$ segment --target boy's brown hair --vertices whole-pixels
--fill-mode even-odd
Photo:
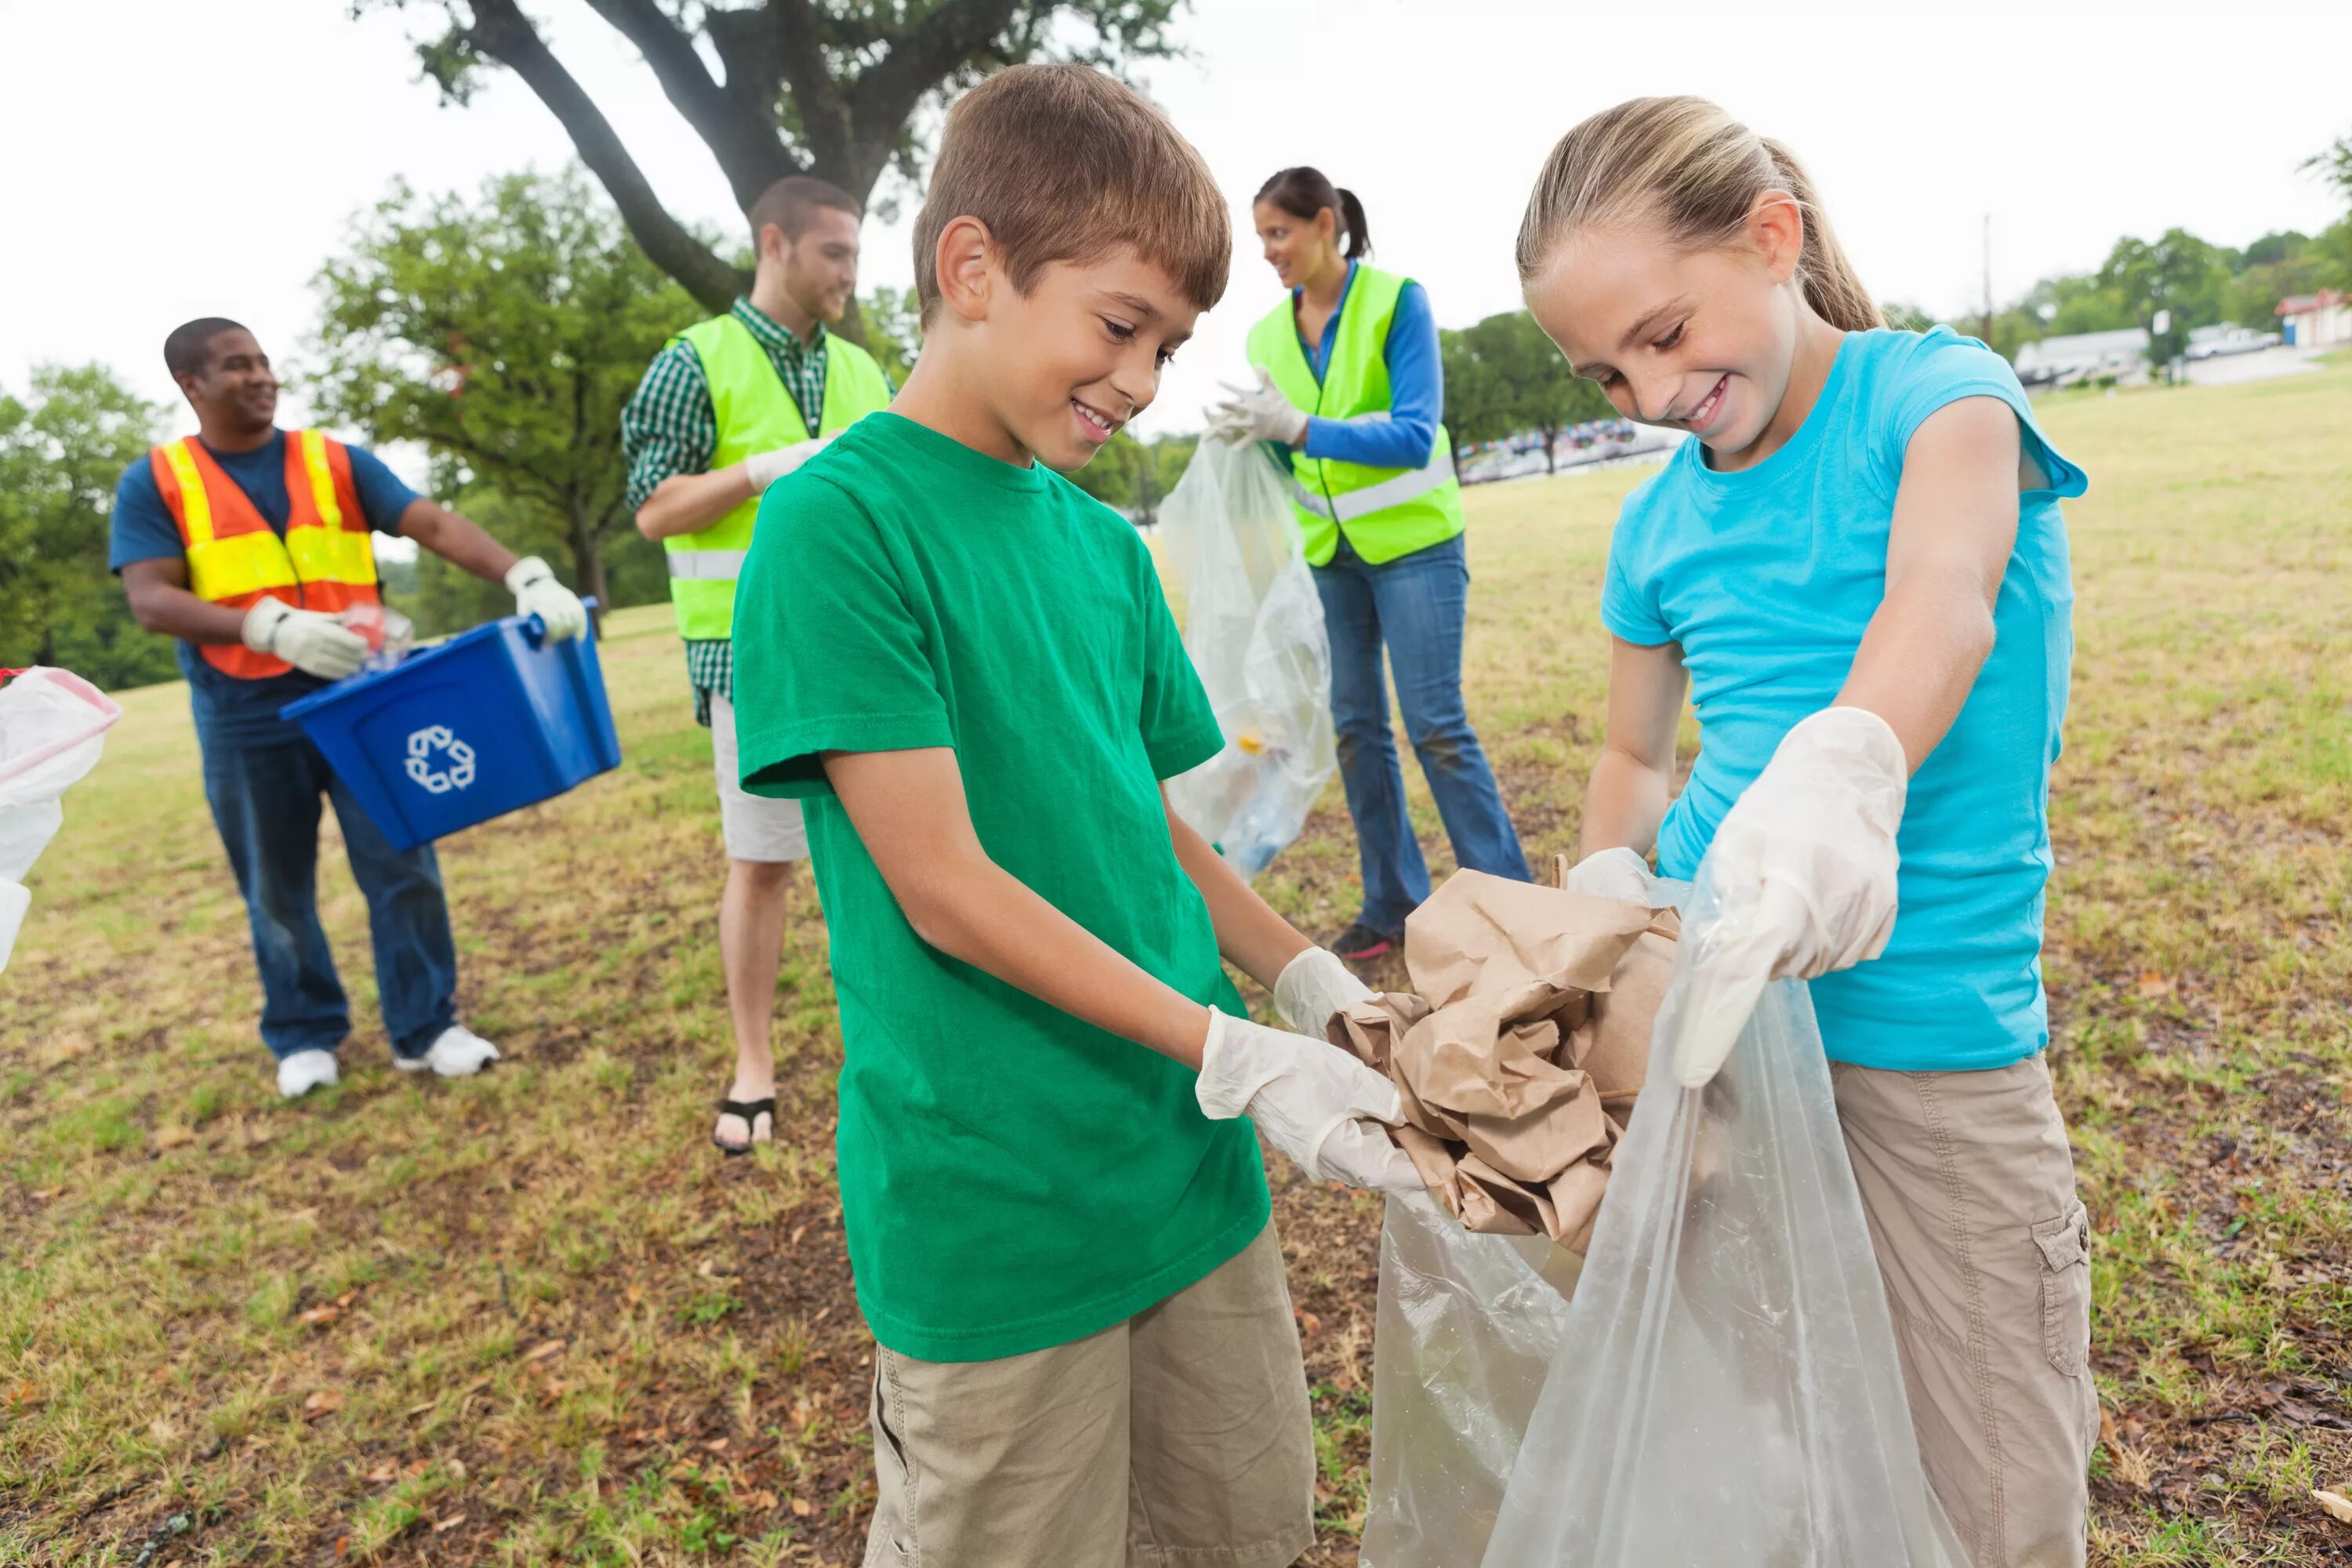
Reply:
[[[1147,100],[1107,74],[1086,66],[1030,64],[1002,69],[958,100],[950,110],[913,240],[917,293],[926,322],[941,296],[935,267],[939,238],[952,219],[969,216],[986,225],[1014,287],[1025,293],[1043,267],[1056,261],[1093,262],[1125,246],[1167,273],[1182,295],[1202,310],[1214,306],[1226,287],[1233,239],[1225,201],[1200,154]]]

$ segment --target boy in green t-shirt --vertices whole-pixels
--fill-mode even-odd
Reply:
[[[950,113],[915,244],[926,342],[903,392],[766,494],[735,604],[737,715],[746,789],[803,799],[843,1021],[838,1173],[859,1302],[879,1342],[872,1419],[879,1494],[866,1563],[1092,1568],[1124,1563],[1287,1564],[1310,1544],[1313,1461],[1302,1366],[1256,1140],[1241,1113],[1313,1178],[1416,1191],[1412,1167],[1376,1123],[1398,1119],[1394,1088],[1319,1038],[1251,1024],[1219,956],[1271,986],[1286,1022],[1312,1030],[1366,987],[1261,901],[1168,806],[1160,782],[1214,755],[1222,739],[1133,527],[1065,480],[1153,397],[1164,361],[1223,290],[1232,245],[1225,203],[1196,152],[1139,96],[1091,68],[1035,66],[1001,71]]]

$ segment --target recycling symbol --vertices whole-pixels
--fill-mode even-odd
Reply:
[[[404,768],[411,780],[429,793],[437,795],[469,787],[476,776],[476,757],[472,746],[456,737],[447,726],[436,724],[416,730],[407,737]]]

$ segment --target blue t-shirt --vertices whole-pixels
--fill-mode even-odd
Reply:
[[[299,731],[277,718],[279,708],[329,683],[298,669],[261,680],[229,677],[205,661],[194,645],[184,641],[177,647],[200,731],[209,740],[252,742],[285,741]],[[177,524],[163,500],[148,456],[129,467],[118,485],[110,528],[110,568],[118,574],[132,561],[184,556],[184,547]],[[283,537],[292,507],[286,481],[286,432],[276,430],[263,446],[243,453],[205,449],[229,479],[239,487],[266,522]],[[366,521],[375,531],[396,535],[403,512],[419,497],[371,452],[362,447],[346,446],[355,490]]]
[[[1899,912],[1883,957],[1811,983],[1828,1056],[1871,1068],[1913,1070],[1994,1068],[2037,1053],[2048,1041],[2040,961],[2044,887],[2050,868],[2046,784],[2059,749],[2071,668],[2073,594],[2060,497],[2082,494],[2085,477],[2050,447],[2010,365],[1980,343],[1939,327],[1924,335],[1884,330],[1846,335],[1818,402],[1788,444],[1750,470],[1712,470],[1696,439],[1626,500],[1612,538],[1601,610],[1612,634],[1637,645],[1679,644],[1689,673],[1703,748],[1658,837],[1661,875],[1691,878],[1722,818],[1797,721],[1831,704],[1846,681],[1867,625],[1882,602],[1892,514],[1909,439],[1929,416],[1962,397],[1995,396],[2011,406],[2049,487],[2021,494],[2018,536],[1997,598],[1995,646],[1948,734],[1912,778],[1900,836]]]

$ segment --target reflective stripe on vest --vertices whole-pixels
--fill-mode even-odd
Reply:
[[[149,455],[160,494],[181,530],[191,592],[208,602],[243,610],[267,595],[309,609],[335,613],[362,603],[379,603],[372,539],[350,477],[348,458],[341,446],[316,430],[288,431],[285,469],[289,510],[282,540],[242,490],[194,437],[165,443]],[[243,679],[261,679],[289,670],[287,661],[236,645],[199,645],[204,658],[224,672]]]
[[[764,348],[741,321],[731,314],[700,321],[678,335],[698,354],[710,398],[718,434],[708,471],[723,469],[751,455],[791,446],[811,437],[800,412]],[[688,640],[713,640],[731,637],[734,585],[751,540],[761,498],[754,495],[700,531],[664,540],[679,634]],[[831,334],[826,340],[827,363],[818,434],[835,434],[889,403],[889,385],[878,364],[860,346]]]
[[[669,575],[675,579],[734,581],[739,577],[748,552],[743,550],[719,551],[677,550],[667,552]]]
[[[1452,452],[1441,450],[1421,469],[1402,471],[1397,477],[1359,489],[1338,493],[1328,500],[1306,488],[1294,475],[1290,482],[1295,502],[1302,509],[1343,524],[1423,496],[1456,479]]]
[[[1318,567],[1333,559],[1342,531],[1354,552],[1374,565],[1451,539],[1464,529],[1459,487],[1454,472],[1451,437],[1441,422],[1433,432],[1430,454],[1418,468],[1396,468],[1309,458],[1302,447],[1291,451],[1293,489],[1306,559]],[[1353,422],[1388,418],[1391,395],[1384,351],[1405,279],[1358,262],[1341,300],[1330,360],[1318,382],[1298,337],[1293,300],[1288,296],[1250,330],[1247,355],[1295,405],[1323,419]]]

